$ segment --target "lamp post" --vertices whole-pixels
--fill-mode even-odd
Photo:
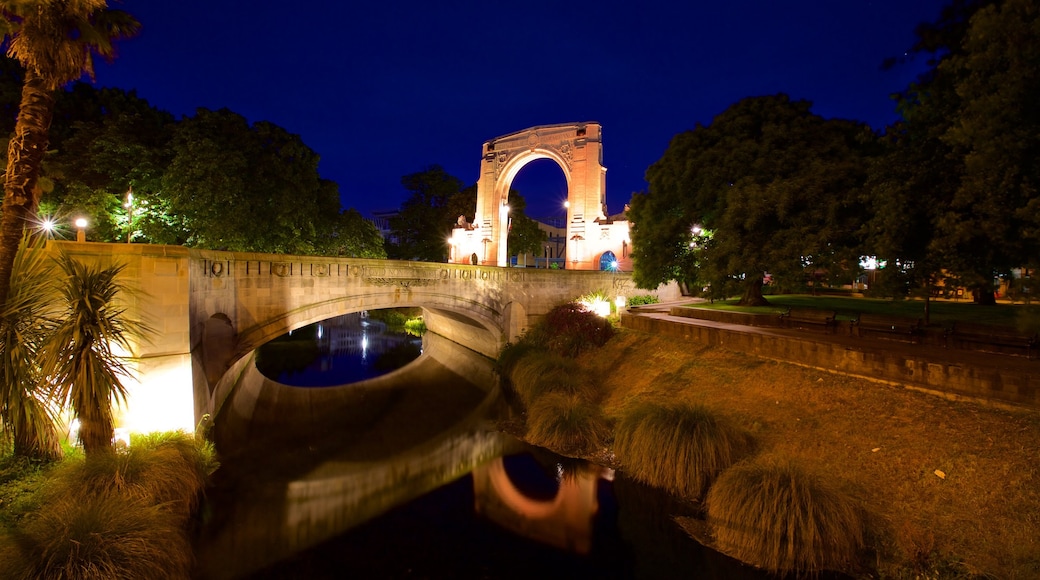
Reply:
[[[123,206],[127,209],[128,229],[127,238],[127,243],[130,244],[133,232],[133,222],[134,212],[133,203],[132,186],[130,186],[126,195],[126,201]]]
[[[85,229],[88,225],[88,221],[84,218],[81,217],[76,219],[74,223],[77,228],[77,242],[82,243],[86,242],[85,235]]]

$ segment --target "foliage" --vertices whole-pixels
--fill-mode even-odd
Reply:
[[[56,425],[56,411],[50,399],[49,387],[38,363],[47,337],[53,332],[55,313],[52,301],[57,297],[53,284],[53,263],[36,244],[32,244],[26,236],[13,264],[10,288],[7,301],[0,308],[0,420],[4,434],[12,439],[15,454],[47,460],[57,459],[62,455]]]
[[[296,136],[269,122],[249,123],[245,118],[226,109],[215,111],[199,109],[194,117],[179,122],[174,129],[171,145],[172,157],[161,183],[171,212],[179,219],[184,243],[197,247],[226,250],[305,254],[315,253],[320,234],[327,236],[340,209],[338,190],[335,184],[319,177],[317,169],[319,157]]]
[[[53,399],[63,405],[70,405],[80,422],[80,438],[88,455],[110,451],[113,432],[112,402],[125,402],[127,392],[121,380],[130,374],[121,357],[114,349],[119,348],[126,352],[132,352],[132,341],[146,337],[149,330],[143,323],[125,319],[125,309],[116,300],[121,295],[130,291],[118,278],[124,266],[120,265],[105,267],[87,265],[63,253],[56,260],[60,271],[59,290],[62,300],[57,324],[43,346],[39,362],[54,385]]]
[[[809,112],[810,103],[779,95],[743,99],[713,119],[712,123],[675,136],[663,157],[648,169],[649,193],[633,196],[629,213],[632,232],[635,283],[648,289],[673,279],[692,284],[702,279],[718,286],[732,279],[741,280],[746,304],[762,302],[761,288],[765,271],[777,278],[801,279],[810,270],[840,270],[858,262],[859,241],[855,235],[862,217],[856,194],[866,180],[865,164],[876,138],[866,125],[844,120],[826,120]]]
[[[774,572],[796,571],[813,574],[826,570],[847,570],[856,565],[860,550],[864,545],[864,516],[856,501],[842,493],[835,483],[788,462],[774,461],[758,461],[737,465],[723,472],[708,493],[706,501],[707,517],[714,539],[723,551],[741,560]]]
[[[608,320],[584,309],[581,305],[572,302],[555,307],[546,314],[529,332],[525,339],[544,345],[549,352],[574,357],[585,351],[605,344],[614,334],[614,328]]]
[[[394,241],[388,249],[388,256],[397,259],[414,259],[431,262],[443,262],[448,258],[446,241],[456,221],[456,211],[461,205],[468,208],[462,211],[472,211],[476,205],[476,192],[474,187],[464,191],[462,180],[450,175],[440,165],[432,165],[419,172],[404,176],[401,181],[402,185],[410,194],[396,215],[390,218],[391,237]],[[462,198],[472,199],[472,203],[460,203]]]
[[[0,1],[0,26],[8,55],[16,59],[25,69],[14,135],[9,144],[4,186],[3,214],[0,223],[0,305],[7,301],[13,264],[25,224],[34,221],[42,192],[40,176],[44,156],[48,148],[49,131],[55,107],[54,91],[87,74],[93,78],[93,60],[95,55],[110,60],[115,56],[113,41],[135,35],[140,24],[124,11],[109,9],[105,0],[86,0],[78,2],[51,2],[20,0]]]
[[[549,235],[540,228],[538,222],[526,216],[526,201],[518,191],[510,189],[508,196],[508,202],[510,209],[510,224],[507,239],[507,246],[509,255],[518,256],[526,254],[541,255],[543,243]]]
[[[604,449],[611,436],[611,426],[598,405],[591,402],[580,394],[552,392],[538,398],[532,405],[529,411],[528,428],[527,435],[533,443],[553,450],[564,455],[587,457]]]
[[[658,298],[649,294],[643,295],[635,295],[627,298],[627,306],[637,306],[651,304],[655,304],[659,302]]]
[[[753,445],[750,435],[703,407],[680,404],[665,405],[646,403],[635,406],[623,414],[616,429],[614,449],[624,471],[635,480],[666,489],[688,499],[699,500],[718,474],[750,453]]]

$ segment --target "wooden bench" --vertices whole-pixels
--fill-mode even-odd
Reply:
[[[793,307],[779,314],[781,326],[789,328],[810,328],[823,327],[825,331],[830,332],[837,327],[836,312],[809,308],[801,308]]]
[[[956,322],[947,329],[944,336],[945,343],[948,347],[952,341],[955,347],[961,343],[968,342],[993,348],[980,348],[976,349],[1003,354],[1023,354],[1028,358],[1033,359],[1040,344],[1040,337],[1036,334],[1023,333],[1012,327],[977,323]]]
[[[868,313],[862,313],[852,320],[852,325],[856,330],[856,335],[861,337],[876,333],[886,335],[887,338],[894,338],[900,340],[906,340],[912,343],[916,343],[919,336],[923,334],[922,324],[920,319],[888,315]]]

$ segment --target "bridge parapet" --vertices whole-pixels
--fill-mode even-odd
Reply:
[[[55,242],[49,248],[60,249],[86,261],[124,264],[127,281],[141,292],[128,298],[128,315],[147,321],[157,332],[152,341],[135,346],[136,370],[145,392],[163,394],[152,397],[149,425],[156,425],[155,415],[188,416],[159,428],[190,428],[205,414],[216,414],[227,395],[218,385],[234,385],[234,380],[221,380],[237,363],[266,341],[308,324],[350,312],[399,307],[421,307],[427,312],[427,328],[487,357],[495,357],[506,342],[515,339],[556,304],[599,289],[611,296],[635,293],[629,274],[592,271],[547,270],[349,258],[225,252],[156,245]],[[658,290],[663,299],[679,295],[674,285]],[[152,388],[160,378],[166,387]],[[192,394],[183,394],[184,385],[192,389]]]

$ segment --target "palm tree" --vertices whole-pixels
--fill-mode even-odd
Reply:
[[[59,459],[61,455],[60,439],[56,430],[56,414],[38,362],[41,347],[53,324],[54,287],[52,283],[53,261],[34,244],[30,245],[25,237],[14,263],[8,301],[0,307],[0,405],[0,422],[5,433],[13,441],[15,454],[45,460]]]
[[[59,288],[64,308],[44,346],[40,361],[54,386],[53,399],[64,407],[70,406],[80,422],[79,434],[87,457],[110,451],[113,434],[112,403],[126,403],[127,391],[120,378],[130,376],[123,359],[114,349],[117,345],[126,352],[132,351],[131,341],[145,336],[149,329],[142,323],[126,320],[124,308],[117,303],[117,296],[130,290],[117,279],[124,266],[114,265],[107,267],[89,266],[62,253],[56,259],[61,278]]]
[[[55,102],[55,91],[86,74],[93,78],[95,54],[110,61],[115,55],[113,41],[135,35],[141,26],[127,12],[107,8],[107,0],[0,0],[0,26],[8,55],[18,60],[25,69],[25,74],[15,133],[8,145],[2,220],[0,224],[0,305],[8,299],[13,264],[25,224],[35,218],[41,192],[38,185],[41,164],[48,145],[48,135]]]

